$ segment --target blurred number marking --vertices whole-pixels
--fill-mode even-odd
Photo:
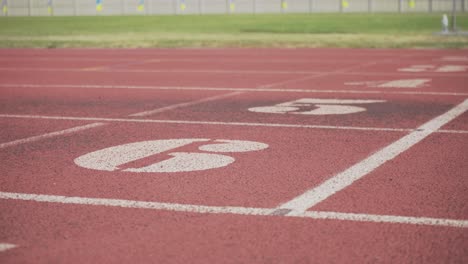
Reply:
[[[456,72],[464,72],[468,70],[468,66],[466,65],[444,65],[436,67],[437,66],[431,65],[411,65],[413,66],[398,69],[398,71],[403,72],[439,72],[443,73]]]
[[[247,110],[254,112],[264,113],[287,114],[312,115],[337,115],[357,113],[366,111],[366,108],[350,105],[351,104],[362,104],[379,103],[386,102],[383,100],[357,100],[351,99],[347,100],[337,99],[322,99],[305,98],[283,103],[272,106],[254,107]]]
[[[431,82],[431,79],[404,79],[402,80],[384,81],[380,81],[358,82],[350,82],[344,84],[346,85],[364,85],[370,88],[417,88],[424,87],[427,83]]]

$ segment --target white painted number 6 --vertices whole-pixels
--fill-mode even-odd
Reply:
[[[162,140],[144,141],[115,146],[89,153],[79,157],[74,160],[75,164],[85,168],[106,171],[147,172],[184,172],[197,171],[218,168],[226,166],[235,161],[234,157],[218,154],[194,152],[196,153],[180,152],[171,152],[166,154],[171,157],[147,166],[136,168],[129,168],[121,169],[120,166],[158,154],[191,144],[198,142],[206,142],[213,141],[209,139],[169,139],[167,140]],[[229,140],[213,140],[214,142],[202,145],[198,149],[202,151],[227,153],[232,152],[247,152],[260,150],[268,148],[267,144],[251,141]]]
[[[283,103],[272,106],[249,108],[249,111],[264,113],[287,114],[314,115],[336,115],[356,113],[366,111],[366,108],[349,105],[350,104],[364,104],[385,102],[385,100],[359,100],[327,99],[321,99],[306,98]]]

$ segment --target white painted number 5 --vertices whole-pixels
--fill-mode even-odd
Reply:
[[[355,104],[365,104],[386,102],[383,100],[375,100],[331,99],[322,99],[304,98],[297,100],[278,104],[273,106],[257,107],[249,108],[249,111],[264,113],[287,114],[314,115],[336,115],[356,113],[366,111],[366,108],[352,105]]]
[[[107,148],[86,154],[75,159],[75,164],[85,168],[97,170],[108,171],[143,172],[184,172],[197,171],[218,168],[226,166],[235,161],[233,157],[225,155],[211,153],[191,152],[170,152],[163,156],[161,161],[146,166],[135,168],[121,168],[123,165],[149,157],[154,155],[199,142],[212,142],[198,147],[200,151],[220,153],[247,152],[260,150],[268,148],[268,145],[260,142],[233,140],[188,139],[170,139],[166,140],[162,140],[144,141],[120,145]]]

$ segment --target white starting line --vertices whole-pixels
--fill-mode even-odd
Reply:
[[[246,215],[280,217],[286,217],[309,218],[319,220],[334,220],[381,223],[441,226],[460,228],[468,228],[468,220],[459,220],[438,218],[418,217],[368,214],[316,211],[308,211],[291,215],[276,214],[277,208],[271,208],[240,207],[226,206],[212,206],[170,203],[144,201],[117,199],[96,198],[74,197],[52,195],[30,194],[22,193],[0,192],[0,199],[31,201],[46,203],[53,203],[83,205],[103,206],[142,209],[147,209],[206,214],[223,214]]]
[[[437,71],[429,71],[405,69],[392,73],[384,72],[373,72],[355,71],[339,72],[315,70],[250,70],[230,70],[208,69],[192,69],[188,68],[168,69],[146,69],[110,68],[105,65],[103,66],[80,68],[51,68],[17,67],[0,67],[0,71],[27,72],[25,71],[36,72],[75,72],[80,73],[87,72],[104,73],[102,72],[117,73],[181,73],[204,74],[227,74],[272,75],[312,75],[322,75],[339,74],[361,76],[411,76],[425,74],[428,76],[453,77],[461,77],[467,68],[452,67],[453,65],[449,65]],[[424,67],[428,65],[420,65]]]

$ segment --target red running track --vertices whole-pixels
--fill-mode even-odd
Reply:
[[[464,50],[240,49],[108,49],[0,50],[0,157],[2,161],[0,181],[0,259],[2,263],[100,262],[231,263],[339,263],[374,262],[467,263],[468,225],[468,165],[468,53]]]

